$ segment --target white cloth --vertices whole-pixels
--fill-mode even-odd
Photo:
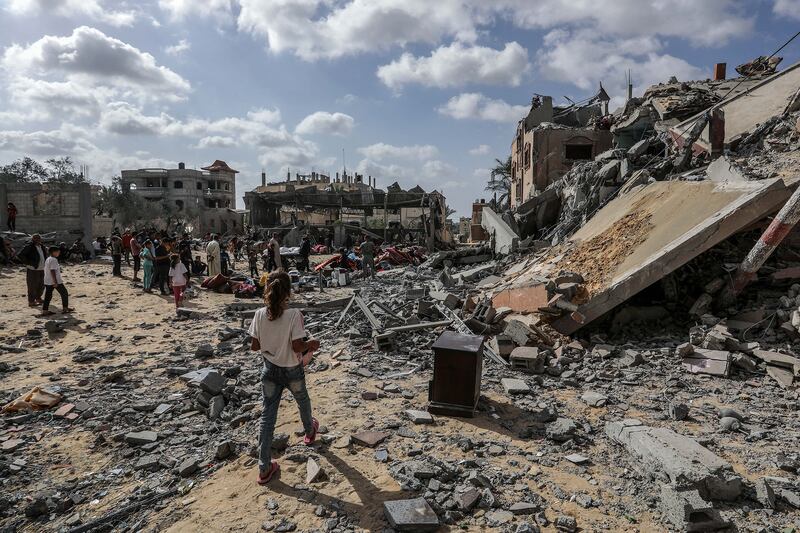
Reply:
[[[185,266],[182,262],[178,262],[176,266],[170,268],[168,274],[171,279],[173,286],[186,286],[186,279],[185,274],[188,272]]]
[[[220,250],[220,245],[216,240],[212,240],[207,246],[206,250],[209,275],[209,277],[213,277],[221,273]]]
[[[281,269],[282,265],[280,251],[280,246],[277,240],[274,238],[269,241],[269,245],[273,252],[275,264],[277,269]]]
[[[63,282],[61,275],[60,265],[58,261],[55,257],[49,256],[44,264],[44,285],[51,286],[62,284]],[[53,271],[55,271],[55,280],[53,276]]]
[[[270,321],[268,315],[268,309],[264,307],[256,311],[248,332],[251,337],[258,340],[264,359],[279,367],[294,367],[300,365],[299,360],[291,346],[293,340],[301,339],[306,336],[302,313],[297,309],[286,309],[278,319]]]

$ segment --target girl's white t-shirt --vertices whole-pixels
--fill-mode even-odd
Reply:
[[[185,274],[188,272],[185,266],[182,262],[178,262],[176,266],[169,269],[169,275],[172,281],[172,286],[181,286],[186,285],[186,279]]]
[[[278,319],[270,321],[267,308],[264,307],[256,311],[249,329],[249,335],[258,340],[261,348],[262,356],[271,363],[280,367],[294,367],[300,364],[299,360],[292,347],[292,341],[304,338],[306,335],[302,313],[297,309],[286,309]]]

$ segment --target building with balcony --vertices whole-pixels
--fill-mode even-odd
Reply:
[[[236,171],[219,159],[210,165],[199,170],[186,168],[184,163],[179,163],[177,169],[149,168],[133,170],[122,170],[121,175],[121,184],[122,188],[136,193],[146,200],[153,202],[163,202],[178,211],[186,211],[196,216],[196,221],[192,224],[195,234],[239,232],[243,230],[242,214],[236,212]]]

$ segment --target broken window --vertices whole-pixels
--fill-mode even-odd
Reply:
[[[201,181],[197,181],[196,184],[196,189],[198,190],[202,190],[202,183]]]
[[[224,188],[225,191],[229,191],[230,190],[229,188],[229,184],[227,183],[225,183]]]
[[[146,186],[149,187],[154,187],[155,185],[154,181],[153,180],[148,178],[146,182]]]
[[[531,145],[530,143],[526,143],[524,147],[524,168],[529,168],[531,164]]]
[[[177,189],[182,189],[183,187],[183,182],[181,181],[175,181],[173,185],[174,188]]]
[[[572,160],[589,160],[593,159],[593,145],[589,144],[567,144],[565,147],[565,159]]]
[[[184,201],[182,200],[176,200],[175,203],[179,211],[182,211],[184,208]]]

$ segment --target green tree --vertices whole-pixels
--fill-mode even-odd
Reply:
[[[47,177],[46,181],[53,183],[73,184],[84,183],[86,182],[85,176],[81,173],[77,172],[71,157],[67,156],[56,158],[51,158],[46,160],[45,164],[47,168]]]
[[[9,164],[0,167],[0,182],[5,183],[34,182],[46,180],[48,176],[47,169],[42,165],[33,159],[27,156],[16,160]]]
[[[485,190],[490,191],[494,194],[495,198],[494,202],[497,209],[504,210],[510,208],[511,177],[511,155],[504,161],[495,158],[495,165],[491,170],[490,175],[490,179],[487,183]]]

